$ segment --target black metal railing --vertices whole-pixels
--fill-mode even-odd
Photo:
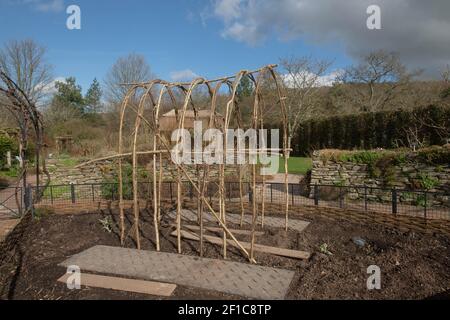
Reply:
[[[242,182],[242,196],[245,202],[251,203],[254,196],[257,202],[274,203],[284,204],[288,195],[289,206],[305,206],[328,207],[356,210],[366,212],[380,212],[398,215],[406,215],[434,219],[450,219],[450,195],[442,192],[433,192],[425,190],[407,190],[403,189],[361,186],[346,186],[326,185],[288,184],[287,194],[285,183],[257,183],[256,189],[252,190],[251,183]],[[37,202],[44,205],[67,204],[87,204],[104,200],[117,202],[119,198],[118,183],[94,183],[89,184],[53,185],[41,190],[41,199]],[[241,194],[238,182],[225,182],[225,195],[228,202],[240,202]],[[161,192],[162,200],[176,202],[177,182],[163,182]],[[147,201],[151,201],[153,197],[153,187],[151,182],[138,182],[138,198]],[[197,192],[190,182],[182,182],[182,197],[192,200],[197,200]],[[206,187],[205,196],[212,202],[219,197],[219,186],[213,182],[209,182]],[[133,200],[132,184],[124,184],[123,195],[125,200]],[[37,188],[33,186],[32,194],[37,195]]]

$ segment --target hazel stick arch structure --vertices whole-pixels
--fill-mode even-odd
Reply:
[[[290,151],[288,147],[288,122],[284,97],[282,87],[275,71],[276,65],[269,65],[253,71],[243,70],[232,76],[209,80],[200,77],[190,82],[169,82],[159,79],[143,83],[122,84],[129,87],[120,109],[119,139],[118,154],[109,158],[118,159],[120,234],[122,246],[128,236],[133,233],[137,248],[141,250],[140,234],[139,177],[138,170],[139,156],[152,155],[151,164],[153,216],[156,250],[160,251],[159,231],[161,220],[161,192],[163,180],[163,171],[162,156],[171,154],[171,145],[162,135],[160,124],[161,109],[165,95],[168,95],[177,117],[177,129],[184,130],[187,111],[193,111],[195,120],[198,120],[198,110],[193,99],[193,92],[202,86],[206,87],[209,99],[208,105],[210,114],[208,128],[223,130],[225,140],[223,154],[227,155],[228,138],[226,134],[233,120],[241,130],[241,113],[237,99],[237,91],[243,77],[248,77],[253,85],[252,129],[264,129],[263,109],[264,99],[261,88],[264,80],[270,79],[275,85],[275,92],[278,100],[277,105],[281,114],[283,141],[283,146],[280,150],[284,157],[285,177],[285,228],[288,229],[289,219],[288,170],[288,159]],[[218,164],[218,191],[219,211],[215,211],[211,202],[206,196],[209,174],[212,165],[202,164],[203,174],[194,178],[187,168],[189,165],[172,162],[177,171],[176,222],[178,252],[182,253],[181,242],[181,218],[183,201],[182,192],[182,178],[189,184],[197,196],[197,212],[200,229],[200,255],[203,255],[203,231],[204,210],[208,210],[223,230],[223,257],[227,258],[227,242],[232,240],[251,263],[255,263],[254,254],[255,230],[257,225],[258,207],[256,196],[256,164],[251,164],[251,189],[253,193],[252,205],[252,233],[250,251],[239,242],[227,226],[225,178],[225,163]],[[131,158],[132,163],[133,226],[127,231],[125,225],[124,194],[124,158]],[[148,150],[139,150],[138,140],[143,126],[148,127],[153,134],[153,146]],[[129,113],[135,118],[131,142],[130,151],[125,154],[125,116]],[[229,91],[222,120],[218,122],[217,110],[219,93],[223,86],[227,86]],[[244,209],[242,191],[242,181],[239,185],[242,222],[244,215]],[[181,99],[178,103],[174,90],[179,91]],[[256,153],[258,150],[245,149],[246,154]],[[156,168],[159,155],[159,172]],[[195,164],[198,174],[199,165]],[[265,143],[261,148],[266,148]]]

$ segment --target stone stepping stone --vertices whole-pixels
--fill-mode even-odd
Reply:
[[[102,246],[96,246],[71,257],[59,265],[66,267],[74,265],[78,266],[82,273],[86,271],[154,281],[158,281],[185,286],[217,291],[249,298],[260,299],[284,299],[294,275],[294,271],[235,262],[153,251],[142,251],[118,247]]]

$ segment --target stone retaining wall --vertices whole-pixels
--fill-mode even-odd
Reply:
[[[402,166],[392,166],[382,170],[379,175],[375,177],[367,164],[357,164],[349,162],[339,162],[331,160],[325,161],[321,160],[320,156],[320,152],[314,154],[313,161],[313,166],[311,174],[311,185],[321,185],[342,186],[350,199],[360,199],[366,196],[369,200],[380,201],[392,201],[392,195],[390,191],[388,192],[375,189],[377,188],[390,190],[394,188],[405,190],[412,190],[412,193],[407,195],[406,192],[399,192],[399,200],[404,202],[413,201],[417,201],[417,196],[413,190],[424,190],[423,180],[430,179],[435,182],[432,187],[427,190],[431,193],[440,193],[432,199],[434,205],[441,204],[446,206],[450,206],[450,165],[433,167],[422,163],[407,163]],[[347,186],[367,186],[369,190],[369,194],[364,195],[367,190],[363,188],[344,188]],[[313,192],[313,188],[311,188],[311,197]]]
[[[83,184],[96,184],[104,182],[107,177],[112,178],[113,161],[103,161],[101,162],[95,163],[78,168],[72,168],[58,167],[57,168],[55,164],[53,167],[49,166],[49,170],[51,174],[51,180],[53,185]]]
[[[51,180],[53,185],[84,184],[97,184],[102,183],[108,180],[112,180],[115,174],[117,174],[117,166],[113,161],[107,160],[86,165],[79,168],[72,168],[56,167],[56,165],[50,166],[49,167],[51,174]],[[164,168],[163,173],[163,181],[176,181],[178,174],[176,166],[168,161],[166,163],[163,159]],[[233,177],[233,181],[238,181],[238,165],[225,166],[225,177]],[[196,179],[197,173],[195,166],[187,166],[185,167],[192,179]],[[218,177],[218,166],[211,166],[210,168],[209,177]],[[152,172],[152,164],[147,165],[147,172]],[[188,181],[183,174],[182,181]],[[248,171],[248,170],[244,168],[244,177]],[[159,162],[157,168],[159,175]],[[200,175],[202,175],[202,171],[200,169]]]

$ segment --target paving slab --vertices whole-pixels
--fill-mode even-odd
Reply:
[[[271,216],[266,216],[264,220],[265,225],[270,227],[277,228],[285,228],[285,219]],[[304,231],[309,225],[310,223],[306,221],[295,219],[289,219],[289,229],[291,229],[300,232]],[[197,214],[191,210],[186,209],[182,209],[181,213],[183,218],[188,221],[195,222],[197,221]],[[227,222],[235,224],[240,224],[241,218],[240,214],[232,214],[228,213],[226,216]],[[217,221],[213,215],[209,213],[204,213],[204,221],[211,222]],[[252,225],[252,217],[249,215],[244,215],[244,224],[248,225]],[[172,219],[176,219],[176,211],[173,211],[168,214]],[[261,224],[261,218],[259,215],[257,223]]]
[[[150,295],[167,297],[171,296],[177,285],[158,282],[112,277],[83,273],[82,272],[80,279],[81,285],[84,286],[102,288],[123,291],[146,294]],[[59,278],[57,282],[66,283],[70,275],[70,274],[66,274]]]
[[[254,244],[254,251],[259,252],[263,252],[269,254],[292,258],[309,260],[310,256],[310,252],[280,248],[262,245],[258,244]],[[189,240],[200,241],[200,238],[197,234],[181,230],[180,234],[184,238]],[[223,238],[216,237],[204,235],[204,239],[210,243],[223,246]],[[238,241],[247,251],[251,251],[251,243],[243,241]],[[238,245],[235,241],[230,239],[228,242],[230,246],[238,247]],[[175,237],[177,236],[177,231],[175,231],[170,234]]]
[[[65,267],[76,265],[83,271],[88,271],[140,279],[158,281],[222,292],[254,299],[284,299],[294,276],[294,271],[221,260],[211,259],[161,252],[137,250],[118,247],[100,246],[95,246],[68,259],[59,265]]]

